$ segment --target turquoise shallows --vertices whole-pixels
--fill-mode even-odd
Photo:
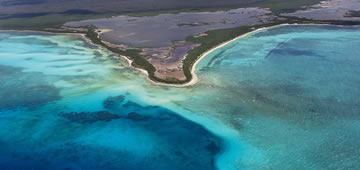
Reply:
[[[156,86],[146,81],[141,73],[128,67],[126,62],[111,53],[90,45],[77,36],[59,35],[26,32],[0,32],[0,151],[0,165],[1,169],[204,169],[360,169],[360,148],[360,88],[360,27],[310,26],[301,26],[297,25],[272,28],[251,34],[214,51],[202,60],[197,67],[199,82],[194,86],[183,88]]]
[[[221,140],[199,125],[180,116],[174,112],[160,105],[154,105],[139,98],[131,88],[141,85],[136,82],[123,82],[138,74],[121,61],[115,64],[109,59],[120,60],[114,55],[88,45],[78,37],[59,35],[8,32],[1,34],[0,47],[0,97],[0,151],[0,169],[144,169],[215,169],[215,156],[220,152]]]

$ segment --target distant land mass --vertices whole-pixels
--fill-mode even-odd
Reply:
[[[88,0],[16,0],[0,0],[0,14],[8,14],[31,13],[46,13],[63,12],[76,9],[76,10],[89,11],[100,13],[109,12],[139,12],[144,11],[167,10],[190,9],[213,8],[236,8],[250,6],[258,6],[271,7],[280,4],[283,9],[293,9],[303,5],[308,5],[317,3],[320,0],[294,0],[290,1],[286,0],[181,0],[183,1],[175,0],[102,0],[100,1]]]
[[[360,169],[360,66],[360,0],[0,0],[0,170],[34,169],[39,170],[77,170],[81,169],[92,170],[182,170],[323,169]]]
[[[0,30],[32,30],[56,33],[71,33],[82,34],[90,42],[106,49],[128,60],[131,65],[145,73],[153,83],[184,85],[188,85],[194,82],[196,77],[192,71],[195,64],[204,54],[224,43],[255,30],[263,28],[285,24],[322,24],[345,25],[359,25],[360,19],[357,15],[360,4],[357,0],[332,0],[328,1],[312,0],[221,0],[197,0],[193,1],[163,0],[134,0],[130,1],[126,0],[117,1],[113,0],[96,1],[88,0],[61,1],[57,0],[0,0]]]

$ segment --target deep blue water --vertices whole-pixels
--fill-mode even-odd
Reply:
[[[1,33],[0,48],[0,129],[0,165],[1,169],[137,169],[214,169],[216,156],[220,151],[221,140],[197,124],[183,118],[174,112],[160,106],[151,105],[137,100],[130,91],[122,93],[106,87],[86,87],[98,83],[102,84],[107,81],[102,78],[108,71],[101,72],[98,70],[115,70],[115,68],[106,68],[106,64],[100,66],[95,62],[101,62],[99,57],[110,58],[112,54],[101,54],[95,47],[90,47],[78,38],[40,34],[7,32],[9,33]]]
[[[196,112],[202,112],[216,117],[237,130],[242,142],[242,157],[238,158],[238,169],[245,169],[360,169],[360,100],[360,27],[310,26],[284,26],[258,32],[233,42],[215,51],[202,61],[198,67],[198,73],[200,78],[199,85],[195,88],[197,100],[182,104]],[[215,106],[208,108],[204,107],[198,108],[203,105],[208,107]]]
[[[360,99],[360,76],[360,27],[310,26],[283,26],[256,32],[216,50],[201,61],[197,67],[198,83],[192,87],[178,88],[153,85],[146,80],[144,75],[137,71],[128,67],[127,62],[113,54],[89,45],[79,37],[64,35],[52,35],[37,33],[0,32],[0,169],[198,169],[360,169]]]

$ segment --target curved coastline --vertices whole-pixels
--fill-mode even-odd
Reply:
[[[273,26],[260,28],[241,35],[235,38],[228,41],[224,42],[217,46],[208,50],[198,57],[198,58],[192,66],[191,71],[193,77],[190,82],[186,83],[182,85],[178,85],[162,83],[155,82],[149,78],[147,71],[142,69],[137,68],[132,66],[132,62],[129,58],[125,57],[127,56],[119,55],[128,61],[129,65],[129,66],[135,69],[140,71],[146,75],[148,80],[152,83],[158,85],[170,86],[179,87],[184,87],[194,85],[198,80],[198,78],[196,74],[196,66],[207,56],[216,50],[225,46],[232,42],[233,42],[239,39],[247,36],[253,33],[273,28],[282,26],[295,25],[332,25],[330,24],[280,24]],[[232,150],[242,145],[242,143],[240,142],[235,142],[234,138],[238,139],[240,138],[237,133],[238,132],[232,131],[233,129],[227,127],[222,124],[220,126],[219,124],[215,130],[215,133],[217,135],[220,133],[216,131],[220,131],[221,127],[229,131],[226,135],[221,135],[220,137],[225,140],[227,145],[225,146],[224,151],[225,152],[229,152],[229,150]],[[197,122],[202,122],[198,124],[200,124],[205,126],[207,130],[214,133],[214,128],[208,127],[209,125],[213,123],[211,120],[201,120],[201,121],[196,118],[190,118],[189,116],[186,118]],[[227,162],[229,158],[235,155],[224,155],[223,156],[224,152],[220,153],[218,158],[217,163]],[[77,34],[79,35],[92,44],[83,34]],[[75,35],[71,33],[70,33],[67,35]],[[182,115],[185,117],[187,116]]]
[[[223,47],[230,43],[254,33],[268,29],[269,29],[282,26],[293,25],[300,25],[298,24],[289,24],[285,23],[287,24],[281,24],[273,26],[267,27],[263,27],[238,36],[232,39],[222,43],[208,50],[199,56],[198,58],[193,65],[191,69],[192,78],[189,82],[182,84],[170,84],[158,82],[154,81],[150,79],[148,73],[144,70],[138,68],[134,68],[142,72],[147,75],[147,80],[149,80],[152,84],[156,85],[160,85],[174,87],[184,87],[191,86],[196,84],[198,80],[198,78],[196,74],[196,65],[200,63],[202,59],[209,55],[211,53],[218,49]],[[326,24],[300,24],[303,25],[328,25]]]
[[[129,65],[129,67],[139,71],[146,75],[146,78],[151,84],[156,85],[172,87],[184,87],[191,86],[196,84],[198,80],[198,78],[196,74],[196,67],[201,61],[204,58],[208,55],[216,50],[225,46],[230,43],[254,33],[265,30],[283,26],[300,25],[317,25],[321,26],[332,25],[341,27],[342,26],[348,26],[346,25],[322,24],[316,23],[308,23],[304,24],[294,23],[291,24],[287,23],[282,23],[284,24],[280,24],[267,27],[262,27],[238,36],[230,40],[224,42],[214,47],[209,49],[203,53],[198,57],[194,63],[191,68],[191,76],[192,76],[191,80],[185,83],[181,84],[177,84],[165,83],[152,80],[147,70],[140,68],[138,68],[132,65],[133,61],[127,56],[119,54],[119,56],[127,61]],[[36,32],[52,34],[69,35],[75,35],[80,37],[90,44],[101,48],[102,49],[108,50],[107,48],[95,43],[90,39],[86,36],[86,33],[77,33],[55,32],[47,31],[25,30],[0,30],[1,31],[6,31],[27,32]],[[106,29],[96,29],[100,31],[100,32],[98,36],[103,33],[111,31],[112,30]],[[100,40],[104,42],[104,41],[99,38]]]
[[[315,24],[317,23],[301,24],[295,23],[293,24],[286,23],[282,24],[266,27],[259,28],[255,30],[249,32],[238,36],[232,39],[222,43],[208,50],[199,56],[198,58],[193,65],[191,69],[192,78],[189,82],[182,84],[172,84],[157,82],[150,79],[148,73],[144,70],[138,68],[134,68],[142,72],[147,75],[147,80],[149,80],[152,84],[156,85],[160,85],[174,87],[184,87],[191,86],[196,84],[198,80],[198,78],[196,74],[196,65],[200,63],[202,59],[216,50],[225,46],[230,43],[235,41],[241,38],[243,38],[251,34],[261,31],[278,27],[287,26],[302,25],[306,26],[307,25],[312,25],[317,26],[315,25],[322,26],[329,26],[331,25],[339,27],[352,27],[350,26],[341,25],[325,24]]]

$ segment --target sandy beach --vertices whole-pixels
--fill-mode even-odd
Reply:
[[[157,85],[161,85],[175,87],[182,87],[191,86],[197,83],[198,79],[198,78],[195,72],[197,64],[205,57],[214,51],[225,46],[230,43],[239,39],[247,36],[250,34],[264,30],[282,26],[297,25],[332,25],[330,24],[310,24],[312,23],[306,24],[298,24],[294,23],[296,24],[281,24],[273,26],[267,27],[259,28],[255,30],[239,36],[235,38],[225,42],[213,48],[212,48],[205,52],[201,55],[200,56],[193,65],[191,70],[192,78],[188,83],[182,84],[171,84],[156,82],[152,80],[148,77],[147,78],[152,84]],[[148,76],[148,73],[144,70],[140,69],[136,69],[139,70]]]
[[[193,65],[191,70],[192,78],[189,82],[182,84],[172,84],[157,82],[150,79],[147,71],[139,68],[133,67],[132,64],[133,61],[127,57],[122,55],[119,56],[123,58],[128,62],[130,68],[131,67],[141,72],[146,75],[148,81],[155,85],[169,86],[172,87],[184,87],[191,86],[197,83],[198,79],[198,78],[195,72],[197,64],[205,57],[214,51],[225,46],[230,43],[239,39],[247,36],[250,34],[268,29],[269,29],[282,26],[295,25],[330,25],[328,24],[310,24],[312,23],[306,24],[298,24],[294,23],[296,24],[281,24],[268,27],[263,27],[249,32],[236,37],[228,41],[224,42],[220,44],[215,47],[208,50],[201,55],[199,57]],[[43,32],[53,34],[75,35],[76,35],[81,37],[90,44],[97,46],[103,49],[108,50],[100,45],[99,45],[92,43],[84,34],[80,33],[55,33],[43,31],[37,31],[23,30],[18,32]],[[103,33],[111,31],[110,29],[98,29],[99,32],[100,30],[100,34]],[[8,31],[19,31],[17,30],[5,30]]]
[[[182,87],[191,86],[197,83],[198,79],[198,78],[195,72],[197,64],[205,57],[214,51],[225,46],[230,43],[239,39],[245,37],[250,34],[261,31],[263,30],[281,26],[290,25],[298,25],[296,24],[282,24],[273,26],[269,27],[266,27],[260,28],[242,35],[241,35],[230,40],[222,43],[215,47],[208,50],[201,55],[200,56],[193,65],[191,70],[192,78],[188,83],[182,84],[171,84],[156,82],[152,80],[148,77],[148,73],[144,70],[140,69],[136,69],[147,75],[147,78],[152,84],[157,85],[161,85],[175,87]]]

